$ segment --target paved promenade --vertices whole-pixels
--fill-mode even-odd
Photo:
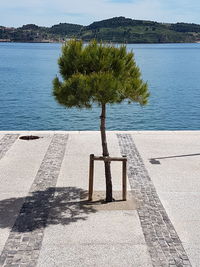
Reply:
[[[115,267],[128,266],[134,267],[167,266],[200,266],[200,131],[175,131],[107,132],[110,156],[117,156],[126,155],[128,159],[128,199],[125,203],[121,201],[121,162],[112,162],[113,187],[115,202],[107,204],[101,203],[105,192],[105,183],[103,162],[95,162],[94,198],[93,202],[87,202],[89,154],[101,155],[101,142],[99,132],[56,132],[0,132],[0,266],[30,267],[77,266],[111,266]],[[41,138],[35,140],[22,140],[18,138],[24,135],[36,135]]]

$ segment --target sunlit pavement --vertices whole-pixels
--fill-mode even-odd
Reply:
[[[104,197],[105,185],[103,162],[95,162],[94,189],[94,194],[97,198],[91,204],[87,202],[89,154],[101,155],[101,142],[99,132],[39,132],[0,132],[0,247],[1,255],[0,266],[192,266],[200,266],[200,181],[199,177],[200,169],[200,131],[172,131],[108,132],[108,145],[111,156],[120,156],[125,154],[128,159],[128,184],[129,198],[133,200],[127,205],[117,201],[111,204],[102,204],[98,202],[98,196]],[[115,196],[120,200],[121,192],[121,162],[112,162],[113,190]],[[34,140],[22,140],[18,137],[29,135],[41,137]]]

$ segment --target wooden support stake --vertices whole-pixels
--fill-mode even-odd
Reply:
[[[97,161],[111,161],[109,162],[114,161],[126,161],[127,160],[126,156],[120,157],[109,157],[111,156],[107,157],[99,156],[94,156],[94,158],[93,159]]]
[[[122,166],[123,164],[122,171],[122,182],[123,180],[122,184],[123,183],[122,187],[123,195],[123,200],[125,201],[127,198],[127,161],[123,161]]]
[[[90,154],[89,171],[89,189],[88,200],[91,201],[92,201],[93,189],[94,171],[94,162],[95,160],[99,161],[98,160],[106,162],[107,160],[108,162],[115,161],[122,161],[122,199],[125,201],[127,198],[127,160],[126,156],[120,157],[101,157],[103,156],[97,157],[93,155],[95,154]]]
[[[93,189],[93,185],[94,169],[94,154],[90,154],[90,158],[89,169],[89,193],[88,200],[91,201],[92,199]]]

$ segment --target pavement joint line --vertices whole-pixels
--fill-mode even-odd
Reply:
[[[68,138],[68,134],[54,134],[50,144],[45,155],[37,173],[34,181],[26,198],[21,208],[18,216],[11,230],[0,257],[0,266],[36,266],[42,244],[45,227],[46,227],[55,192],[55,188],[64,156]]]
[[[137,210],[142,229],[152,262],[153,266],[157,267],[164,266],[192,266],[182,244],[180,239],[161,202],[155,188],[142,159],[130,134],[117,134],[119,144],[122,155],[126,155],[128,159],[128,176],[131,188],[131,192],[133,193],[134,197],[139,204],[139,208]]]
[[[4,157],[7,152],[12,146],[17,139],[18,139],[19,135],[20,134],[5,134],[0,140],[0,160]]]

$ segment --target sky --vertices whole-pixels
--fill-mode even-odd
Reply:
[[[200,24],[200,0],[0,0],[0,26],[17,27],[27,24],[35,24],[41,26],[51,26],[60,23],[71,23],[84,25],[88,25],[92,22],[114,17],[119,16],[135,19],[150,20],[160,22],[173,23],[180,22],[195,23]]]

